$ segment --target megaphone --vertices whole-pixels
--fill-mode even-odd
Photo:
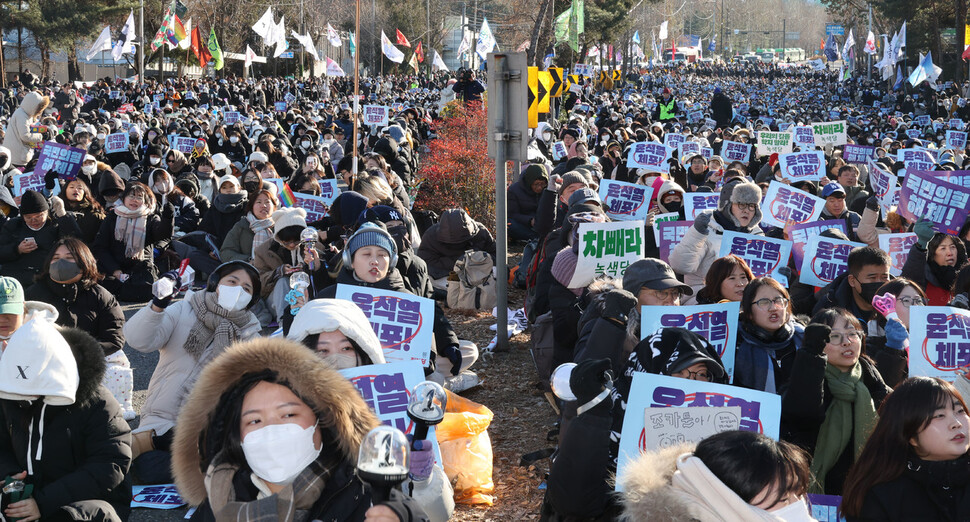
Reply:
[[[555,369],[550,378],[550,386],[555,396],[564,401],[570,402],[579,400],[570,387],[570,379],[573,372],[578,365],[571,362],[562,364]],[[588,402],[577,407],[577,415],[581,414],[591,409],[603,401],[611,394],[613,387],[613,374],[611,370],[605,370],[600,377],[600,381],[605,388]]]

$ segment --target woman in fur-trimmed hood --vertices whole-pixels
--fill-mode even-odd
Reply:
[[[720,194],[719,209],[704,211],[695,218],[693,226],[686,231],[682,241],[671,251],[669,262],[676,272],[685,276],[685,282],[696,292],[704,287],[706,274],[714,260],[719,257],[720,244],[723,232],[730,231],[758,235],[764,235],[759,225],[762,218],[761,205],[762,193],[760,187],[752,183],[742,181],[726,183]]]
[[[371,504],[369,488],[354,473],[359,446],[367,432],[380,423],[349,380],[300,344],[276,338],[261,338],[233,346],[204,369],[178,417],[172,449],[172,468],[178,490],[191,505],[202,505],[197,520],[271,519],[288,521],[306,519],[362,520]],[[267,425],[247,432],[250,412],[241,412],[243,403],[260,387],[268,383],[281,385],[316,417],[314,445],[322,443],[318,454],[293,477],[273,483],[259,474],[262,466],[249,464],[254,454],[242,444],[254,435],[274,425],[268,419],[261,423]],[[412,501],[393,492],[386,504],[402,520],[423,520],[424,515]],[[298,451],[297,445],[287,445],[287,451]]]

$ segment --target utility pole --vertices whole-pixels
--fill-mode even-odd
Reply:
[[[426,48],[431,48],[432,43],[431,40],[431,34],[430,11],[430,0],[426,0],[426,5],[427,27],[427,36],[426,38],[429,42]],[[430,64],[425,64],[429,66],[428,67],[430,73]],[[427,52],[424,53],[427,55]]]
[[[143,84],[146,82],[144,74],[144,56],[146,47],[144,33],[144,0],[140,0],[139,21],[139,32],[138,67],[139,83]]]
[[[784,61],[785,50],[787,45],[787,20],[783,19],[782,43],[781,50],[782,48],[782,61]]]
[[[471,21],[472,29],[472,46],[470,60],[470,69],[476,69],[475,65],[475,61],[477,54],[477,36],[474,30],[475,24],[477,22],[478,6],[478,0],[475,0],[473,14],[472,23]]]

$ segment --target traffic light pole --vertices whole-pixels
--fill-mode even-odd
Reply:
[[[494,110],[497,117],[493,136],[496,143],[495,149],[496,251],[497,286],[496,290],[497,340],[495,351],[509,351],[508,324],[507,227],[506,191],[507,179],[506,146],[510,138],[506,125],[507,119],[506,104],[508,71],[505,56],[494,56],[499,68],[493,80],[494,86],[490,81],[489,88],[495,90],[488,95],[489,111]]]

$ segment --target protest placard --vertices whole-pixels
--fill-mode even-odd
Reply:
[[[413,434],[415,425],[406,412],[411,392],[417,385],[426,379],[420,362],[410,360],[354,367],[339,370],[356,388],[364,400],[382,423],[395,428],[406,434]],[[441,462],[434,426],[429,426],[427,440],[433,444],[436,461]]]
[[[305,219],[308,224],[319,220],[329,215],[329,206],[333,200],[328,200],[322,197],[298,192],[293,192],[295,202],[294,206],[305,210],[307,214]]]
[[[581,288],[586,286],[599,274],[605,274],[621,279],[628,265],[644,257],[644,223],[640,221],[622,221],[605,223],[580,223],[578,233],[579,237],[578,258],[574,272],[569,284],[568,288]]]
[[[175,140],[172,147],[181,152],[187,156],[191,154],[196,142],[196,138],[190,137],[179,136]]]
[[[337,180],[330,178],[332,179],[325,179],[317,181],[321,187],[321,192],[320,196],[323,200],[328,209],[336,198],[341,193],[337,183]]]
[[[576,63],[573,69],[573,73],[580,76],[591,77],[593,76],[593,66],[590,64]]]
[[[228,111],[224,113],[224,123],[227,125],[232,125],[240,121],[240,113],[237,111]]]
[[[965,188],[970,188],[970,171],[958,170],[959,171],[939,170],[926,171],[926,173],[936,177]]]
[[[15,174],[13,178],[13,196],[18,199],[27,190],[31,190],[43,192],[45,188],[45,183],[44,174],[33,171],[17,175]]]
[[[948,121],[947,125],[948,125],[950,129],[959,130],[963,130],[965,127],[964,121],[958,118],[953,118]]]
[[[643,452],[647,451],[645,432],[645,414],[649,408],[741,407],[741,416],[738,428],[744,431],[758,432],[777,440],[780,430],[781,397],[777,394],[747,389],[733,386],[638,372],[633,372],[619,444],[617,476],[622,479],[625,468]],[[618,485],[623,480],[616,480]]]
[[[729,254],[734,254],[746,261],[753,274],[757,277],[772,277],[787,288],[788,284],[787,277],[778,272],[782,266],[786,266],[791,252],[792,245],[791,241],[729,231],[725,231],[722,236],[718,256],[722,257]]]
[[[915,147],[919,150],[923,151],[930,157],[933,162],[938,162],[940,157],[940,149],[921,147]]]
[[[669,160],[672,156],[673,149],[663,144],[656,142],[636,142],[632,147],[629,153],[627,163],[627,168],[645,169],[651,172],[665,173],[669,173]]]
[[[955,149],[961,151],[966,148],[967,140],[967,133],[955,130],[947,130],[946,135],[946,140],[945,149]]]
[[[917,237],[915,233],[892,233],[878,235],[879,244],[879,248],[887,253],[891,260],[890,273],[895,277],[900,276],[902,268],[905,264],[912,246],[917,241]]]
[[[850,144],[846,144],[843,151],[842,157],[847,163],[858,164],[866,164],[875,157],[875,147]]]
[[[897,160],[904,163],[907,170],[916,170],[927,171],[935,169],[935,161],[928,151],[917,148],[911,148],[907,149],[899,149],[897,152]]]
[[[917,139],[921,136],[922,132],[918,129],[908,129],[904,131],[904,132],[907,138],[913,139]]]
[[[607,206],[606,215],[613,220],[645,220],[650,206],[649,196],[654,192],[647,186],[607,179],[603,179],[600,184],[599,191],[600,200]]]
[[[704,407],[670,408],[665,407],[647,408],[644,413],[645,445],[646,451],[652,451],[688,443],[695,444],[712,435],[726,431],[738,431],[741,419],[741,406],[731,407]]]
[[[335,297],[353,302],[361,309],[368,318],[382,346],[385,358],[388,362],[414,360],[420,362],[423,367],[428,365],[433,335],[435,304],[433,300],[405,293],[375,288],[342,284],[338,284]]]
[[[757,131],[757,152],[758,156],[764,156],[776,153],[783,154],[792,152],[793,146],[793,132],[788,132]]]
[[[802,264],[800,266],[799,282],[820,287],[826,286],[848,270],[848,254],[855,248],[867,246],[862,243],[846,241],[816,235],[810,238],[805,248]]]
[[[781,177],[791,182],[807,180],[817,183],[825,174],[825,168],[826,164],[823,151],[813,151],[811,152],[802,152],[782,154],[779,155],[779,172]]]
[[[840,230],[844,235],[846,232],[846,225],[844,220],[826,220],[824,221],[814,221],[797,225],[792,225],[788,230],[788,235],[793,245],[792,250],[792,254],[796,267],[800,267],[803,261],[805,248],[808,243],[809,239],[817,235],[826,230],[834,228]]]
[[[821,147],[827,145],[837,146],[847,144],[847,129],[845,120],[839,120],[812,124],[814,136],[814,145]]]
[[[701,153],[701,148],[699,143],[694,141],[685,141],[679,145],[679,157],[681,161],[685,161],[690,158],[694,155]]]
[[[945,234],[958,235],[967,217],[967,208],[970,203],[970,190],[937,177],[930,173],[912,170],[908,170],[902,184],[897,212],[913,224],[925,218],[933,223],[934,229]]]
[[[878,163],[870,159],[868,162],[870,184],[874,193],[879,201],[883,218],[885,219],[889,211],[893,210],[897,196],[893,196],[898,186],[897,181],[898,177],[886,170]]]
[[[735,356],[737,341],[738,320],[740,313],[740,302],[729,302],[719,304],[680,306],[643,306],[641,310],[641,321],[640,338],[643,339],[662,328],[669,327],[678,327],[685,328],[707,339],[716,350],[727,373],[729,382],[733,379]]]
[[[86,151],[82,149],[50,141],[45,141],[40,151],[34,171],[42,177],[51,171],[56,172],[58,177],[66,180],[70,180],[74,179],[81,168]]]
[[[793,128],[794,135],[793,138],[794,144],[797,145],[804,150],[807,146],[809,151],[814,148],[815,140],[813,127],[800,125]]]
[[[679,213],[675,212],[670,213],[656,214],[653,220],[653,228],[655,239],[655,244],[660,244],[660,233],[659,224],[663,222],[672,221],[676,221],[679,217]]]
[[[375,125],[383,127],[388,125],[389,115],[389,106],[365,105],[363,108],[364,125]]]
[[[737,161],[744,162],[748,162],[751,150],[751,145],[745,143],[730,141],[724,141],[722,144],[721,155],[725,160],[727,162]]]
[[[845,518],[839,516],[839,508],[842,500],[842,496],[815,494],[807,494],[808,500],[811,510],[811,516],[818,522],[845,522]]]
[[[680,144],[686,141],[685,135],[678,133],[668,133],[664,135],[664,145],[665,145],[675,150],[679,147]]]
[[[551,149],[552,156],[554,161],[559,161],[564,160],[567,156],[567,149],[563,141],[557,141],[552,144]]]
[[[669,263],[669,257],[672,250],[681,242],[686,231],[693,225],[693,221],[665,221],[660,223],[654,228],[658,231],[659,239],[657,243],[659,247],[659,255],[662,260]]]
[[[127,133],[123,132],[119,132],[117,133],[113,133],[108,135],[105,140],[105,153],[110,154],[119,153],[128,150],[129,139]]]
[[[705,116],[704,120],[704,124],[712,130],[717,128],[717,121],[711,118],[706,118]]]
[[[704,118],[704,114],[702,110],[698,110],[696,111],[692,111],[688,112],[688,123],[698,123]]]
[[[684,202],[685,218],[692,221],[697,215],[706,210],[716,210],[718,207],[720,193],[704,192],[690,192],[684,194]]]
[[[967,370],[970,365],[970,310],[960,308],[943,306],[911,306],[910,314],[909,376],[939,377],[952,383],[958,376],[957,370]]]
[[[286,112],[287,108],[287,103],[284,101],[278,101],[274,103],[274,107],[277,112]]]
[[[131,508],[172,509],[180,507],[187,503],[182,497],[174,484],[163,484],[159,485],[131,485],[132,493]]]
[[[783,228],[787,226],[807,223],[818,219],[825,205],[825,200],[772,179],[761,205],[762,216],[761,224]]]
[[[930,125],[930,124],[932,120],[930,116],[925,114],[924,115],[920,115],[916,117],[916,123],[920,126],[924,127]]]

